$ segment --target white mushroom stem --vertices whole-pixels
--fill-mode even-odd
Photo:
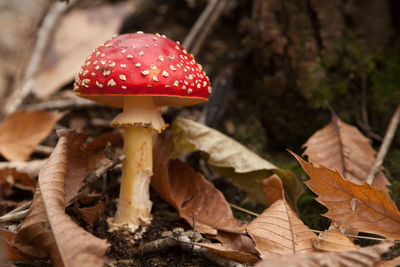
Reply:
[[[118,207],[114,222],[119,225],[126,224],[131,228],[135,228],[140,225],[150,224],[151,218],[150,210],[151,211],[152,204],[149,198],[149,188],[150,178],[153,174],[152,169],[152,149],[151,128],[135,127],[128,127],[124,129],[125,133],[124,138],[124,153],[126,157],[123,163],[122,170],[122,176],[120,194]]]
[[[115,217],[110,222],[110,228],[114,229],[124,225],[134,231],[140,225],[144,226],[150,223],[152,218],[151,213],[152,202],[149,197],[149,189],[150,179],[152,175],[152,129],[160,131],[164,128],[164,122],[160,114],[151,97],[143,96],[138,97],[128,96],[125,99],[123,112],[116,117],[110,124],[114,127],[124,127],[124,153],[126,158],[123,162],[120,195],[117,211]]]

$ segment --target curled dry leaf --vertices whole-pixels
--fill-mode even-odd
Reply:
[[[262,259],[277,255],[285,255],[309,252],[315,251],[312,245],[312,240],[316,238],[316,236],[295,214],[285,200],[282,186],[280,178],[276,175],[273,175],[264,181],[264,191],[268,192],[270,187],[275,192],[273,195],[277,200],[258,217],[251,222],[247,227],[247,231],[256,243],[256,249],[260,254]],[[280,194],[275,193],[280,189]]]
[[[22,252],[15,246],[14,242],[16,233],[5,229],[0,228],[0,248],[2,253],[1,253],[4,258],[4,259],[12,261],[27,261],[31,260],[35,258],[37,259],[40,258],[39,255],[34,255],[34,251],[31,251],[30,254],[32,257],[27,255]],[[0,257],[0,263],[2,263],[2,259]]]
[[[362,184],[367,177],[370,169],[374,163],[376,153],[370,144],[368,139],[355,127],[345,123],[336,116],[332,116],[332,122],[312,135],[304,145],[306,148],[304,154],[308,156],[309,162],[313,164],[321,164],[333,170],[337,170],[343,177],[356,184]],[[379,188],[386,188],[390,183],[381,171],[379,172],[374,181],[373,185]]]
[[[78,72],[83,59],[99,44],[109,39],[118,32],[123,20],[132,10],[132,2],[122,2],[110,4],[106,4],[94,7],[93,6],[82,9],[74,9],[61,18],[59,25],[56,29],[51,43],[45,54],[43,66],[36,79],[33,87],[36,95],[41,98],[45,98],[52,94],[68,83],[72,81],[76,73]]]
[[[255,248],[255,243],[251,238],[244,234],[232,233],[222,231],[218,231],[217,237],[211,236],[222,243],[196,243],[200,246],[208,248],[215,253],[234,260],[239,262],[248,263],[252,264],[259,260],[258,252]]]
[[[262,190],[262,179],[266,178],[273,174],[278,174],[281,178],[287,193],[287,200],[294,210],[297,210],[297,201],[303,190],[302,185],[297,178],[292,172],[280,169],[271,163],[259,156],[231,138],[223,134],[216,130],[190,120],[178,117],[173,121],[174,142],[175,146],[173,155],[177,156],[183,153],[198,150],[205,152],[208,156],[208,163],[214,167],[215,171],[226,177],[230,177],[235,185],[248,193],[249,198],[260,203],[267,204],[265,197]]]
[[[47,159],[36,159],[38,160],[26,161],[28,162],[22,161],[2,162],[0,162],[0,170],[9,168],[14,169],[19,172],[24,173],[28,175],[32,178],[34,178],[38,176],[40,169],[44,166],[47,161]]]
[[[82,134],[80,135],[74,135],[74,138],[70,140],[70,146],[68,150],[68,162],[67,167],[68,181],[65,185],[65,197],[67,205],[70,204],[71,200],[76,196],[79,190],[84,184],[83,179],[87,177],[92,171],[97,169],[110,160],[105,158],[104,151],[108,141],[111,145],[112,156],[116,157],[122,153],[122,144],[123,140],[121,134],[116,131],[111,131],[113,132],[106,133],[99,136],[89,143],[86,143],[87,136]]]
[[[218,235],[215,238],[219,241],[225,246],[231,248],[235,250],[252,254],[256,255],[258,254],[256,249],[255,248],[255,244],[253,240],[249,237],[246,235],[221,231],[218,231]]]
[[[13,161],[23,161],[28,159],[35,147],[37,145],[50,134],[55,124],[64,114],[59,112],[31,111],[19,110],[5,118],[5,119],[0,126],[0,153],[7,159]]]
[[[214,187],[204,176],[196,172],[188,165],[178,160],[170,160],[172,149],[172,141],[169,133],[165,133],[157,137],[154,148],[154,166],[153,168],[154,174],[151,181],[152,186],[156,192],[175,208],[186,221],[193,226],[193,219],[195,222],[195,227],[197,231],[207,234],[213,235],[217,235],[217,229],[225,230],[231,232],[244,232],[240,222],[234,218],[231,208],[221,192]]]
[[[93,170],[99,167],[106,161],[103,151],[107,141],[112,141],[115,152],[120,150],[121,137],[117,134],[109,133],[96,138],[90,143],[86,143],[86,134],[66,133],[60,139],[48,162],[39,174],[39,185],[36,190],[30,209],[17,234],[16,245],[21,251],[26,252],[24,248],[35,249],[51,257],[56,266],[103,266],[103,258],[107,245],[105,241],[93,236],[74,223],[65,212],[66,205],[77,193],[84,178]]]
[[[101,215],[105,212],[107,206],[108,198],[105,196],[101,196],[103,197],[98,198],[94,205],[87,207],[76,208],[79,215],[86,223],[92,224],[96,222]]]
[[[313,244],[315,248],[319,251],[330,252],[337,252],[344,251],[357,250],[360,248],[352,242],[348,237],[338,230],[330,229],[320,233],[317,239],[313,241]]]
[[[232,248],[227,246],[225,246],[219,243],[196,243],[196,245],[206,248],[217,254],[236,261],[244,263],[253,264],[259,260],[259,257],[253,254],[252,254],[238,250]]]
[[[6,168],[4,169],[0,169],[0,195],[4,197],[6,197],[10,195],[14,192],[13,188],[17,188],[23,190],[32,191],[32,193],[35,189],[36,184],[36,180],[32,178],[28,175],[24,173],[18,172],[16,169],[12,168]]]
[[[362,185],[355,184],[343,178],[337,171],[333,171],[323,166],[316,167],[306,162],[293,152],[292,154],[298,161],[304,170],[310,177],[306,184],[312,191],[318,195],[316,200],[328,208],[328,212],[323,215],[339,223],[340,228],[353,228],[359,231],[377,234],[385,237],[389,239],[400,239],[400,214],[395,204],[390,198],[389,194],[385,191],[365,183]]]
[[[283,257],[273,257],[256,264],[255,267],[301,267],[305,266],[310,267],[318,267],[322,266],[329,267],[339,266],[344,267],[372,267],[381,262],[380,255],[386,251],[393,243],[386,241],[374,246],[364,247],[357,251],[330,252],[326,253],[315,253],[295,255],[290,255]]]

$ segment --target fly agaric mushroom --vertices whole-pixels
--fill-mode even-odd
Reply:
[[[152,203],[149,198],[149,185],[152,174],[152,129],[161,132],[166,126],[157,108],[164,106],[187,106],[206,101],[211,92],[209,80],[202,68],[195,60],[178,42],[176,43],[159,34],[145,34],[139,32],[135,34],[124,34],[107,41],[95,50],[86,60],[76,78],[74,89],[76,95],[118,108],[123,108],[123,112],[118,115],[111,123],[111,127],[124,128],[124,153],[126,157],[123,163],[121,185],[119,202],[116,214],[110,223],[111,228],[116,228],[124,226],[134,230],[140,225],[149,224],[152,218],[151,213]]]

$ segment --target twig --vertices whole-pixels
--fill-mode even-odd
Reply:
[[[40,154],[48,156],[54,151],[54,147],[42,145],[37,145],[34,150],[34,152]]]
[[[156,252],[168,249],[174,247],[179,247],[183,250],[193,252],[213,262],[222,266],[235,267],[243,267],[247,265],[245,265],[226,258],[213,253],[209,249],[203,248],[197,245],[192,246],[192,240],[190,236],[193,232],[189,231],[185,232],[182,228],[177,228],[172,231],[170,236],[150,242],[144,244],[141,250],[141,254],[147,254]]]
[[[378,241],[382,241],[387,240],[383,238],[369,237],[365,236],[361,236],[345,234],[347,237],[360,239],[371,240]],[[320,233],[324,232],[325,231],[315,230],[311,229],[311,231],[319,234]]]
[[[44,19],[42,24],[38,31],[38,35],[31,59],[26,69],[25,75],[23,79],[22,85],[20,90],[17,90],[15,94],[9,99],[3,112],[7,115],[16,111],[26,98],[31,92],[34,78],[37,72],[41,62],[43,55],[45,49],[49,41],[52,32],[60,17],[73,3],[77,2],[77,0],[71,0],[69,6],[64,3],[57,2],[52,5]]]
[[[16,221],[25,218],[26,214],[28,213],[28,209],[30,206],[32,202],[30,201],[29,201],[25,203],[12,210],[6,214],[0,217],[0,223],[2,223],[10,221]]]
[[[190,51],[193,55],[197,55],[201,48],[207,36],[211,30],[211,29],[219,18],[221,14],[228,2],[227,0],[220,0],[218,4],[207,21],[202,30],[198,36],[196,41],[192,46],[190,50]]]
[[[19,206],[13,210],[7,213],[7,214],[11,214],[24,210],[28,209],[32,203],[32,201],[29,201]]]
[[[399,100],[399,104],[396,110],[391,119],[390,123],[386,132],[382,143],[375,161],[369,172],[369,173],[366,179],[366,183],[373,184],[376,175],[381,166],[390,146],[397,129],[398,125],[400,121],[400,102]]]
[[[83,108],[101,106],[101,104],[97,103],[97,102],[79,98],[75,98],[77,99],[62,99],[43,102],[27,105],[23,108],[25,108],[29,110],[59,110],[75,108],[75,109],[79,108]]]
[[[359,127],[364,131],[369,138],[374,139],[377,141],[382,142],[382,137],[372,131],[369,126],[364,124],[362,121],[359,120],[356,122]]]
[[[258,217],[260,214],[250,211],[234,204],[230,203],[228,204],[233,208],[238,210],[249,214],[253,216]]]
[[[207,21],[210,15],[218,4],[219,0],[211,0],[201,14],[197,20],[184,40],[182,45],[188,50],[190,51],[196,38],[200,31],[204,26],[204,25]]]
[[[101,178],[103,174],[107,173],[106,172],[114,167],[119,164],[126,158],[125,155],[121,154],[121,155],[115,158],[110,160],[102,166],[97,169],[93,171],[86,177],[85,177],[83,181],[86,183],[79,191],[79,193],[83,192],[89,184],[90,184]]]
[[[4,215],[0,217],[0,223],[2,223],[12,221],[17,221],[23,219],[27,215],[28,211],[28,209],[20,211],[17,212],[11,213],[9,213]]]
[[[44,166],[48,159],[41,159],[39,160],[34,160],[26,162],[20,161],[4,162],[0,162],[0,171],[1,169],[10,168],[15,168],[17,171],[22,172],[27,174],[31,177],[37,177],[40,170],[43,166]]]

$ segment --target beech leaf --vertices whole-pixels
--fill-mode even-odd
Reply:
[[[13,161],[23,161],[28,159],[30,155],[34,150],[35,146],[37,145],[50,134],[55,124],[64,114],[59,112],[31,111],[19,110],[6,117],[0,126],[0,153],[7,159]]]
[[[175,208],[186,221],[193,226],[193,219],[195,222],[195,226],[197,231],[207,234],[216,235],[218,229],[225,230],[231,232],[245,232],[239,221],[234,218],[231,208],[221,192],[214,187],[204,176],[196,172],[188,165],[178,160],[170,160],[172,149],[172,140],[167,132],[157,137],[153,150],[154,160],[154,166],[153,168],[154,174],[151,181],[152,186],[156,192]]]
[[[279,175],[284,185],[287,196],[287,200],[294,210],[297,210],[297,201],[303,190],[302,185],[297,178],[292,172],[278,168],[277,166],[262,158],[238,142],[216,130],[190,120],[178,117],[173,121],[174,149],[173,156],[177,156],[185,152],[191,152],[197,150],[204,152],[208,155],[208,163],[214,167],[214,170],[224,176],[231,178],[234,185],[247,192],[250,199],[263,204],[268,204],[262,190],[262,180],[275,173]]]
[[[250,223],[247,227],[248,234],[252,237],[256,244],[256,248],[262,259],[264,259],[276,255],[285,255],[315,251],[312,245],[312,240],[317,237],[295,214],[285,200],[281,181],[277,175],[274,175],[264,181],[264,189],[267,193],[270,186],[276,191],[280,188],[280,197],[276,197],[276,201],[259,216]],[[273,196],[279,196],[275,192]]]
[[[93,170],[103,165],[106,160],[103,152],[107,141],[112,142],[115,154],[120,148],[121,138],[118,134],[112,133],[105,134],[95,139],[91,143],[85,144],[87,135],[68,132],[62,133],[56,147],[45,166],[41,170],[39,176],[39,182],[29,211],[19,230],[15,241],[18,248],[28,246],[41,249],[52,258],[53,262],[56,266],[103,266],[104,254],[108,246],[105,241],[95,237],[73,222],[71,218],[65,212],[66,205],[77,193],[84,178]]]
[[[342,228],[352,228],[358,231],[372,233],[380,235],[390,239],[400,239],[400,214],[395,204],[391,199],[386,190],[379,189],[366,183],[359,185],[345,179],[341,176],[339,172],[327,168],[322,165],[317,167],[306,162],[297,155],[291,152],[300,164],[304,170],[311,178],[304,183],[318,196],[316,200],[328,208],[328,212],[323,215],[335,221]]]
[[[304,145],[306,148],[304,154],[308,156],[309,162],[313,164],[321,164],[333,170],[337,170],[343,177],[356,184],[362,184],[367,177],[370,169],[374,163],[376,153],[370,144],[368,139],[355,127],[345,123],[341,119],[334,115],[331,123],[313,134]],[[390,183],[382,172],[378,172],[373,185],[380,188],[386,188]]]
[[[329,252],[327,253],[314,253],[294,255],[290,255],[283,257],[278,257],[276,256],[263,261],[256,264],[255,267],[275,267],[279,266],[290,267],[301,267],[305,266],[312,267],[318,267],[322,266],[327,267],[334,267],[338,266],[345,267],[372,267],[381,262],[380,255],[386,251],[393,244],[387,241],[376,245],[362,248],[357,251]]]

